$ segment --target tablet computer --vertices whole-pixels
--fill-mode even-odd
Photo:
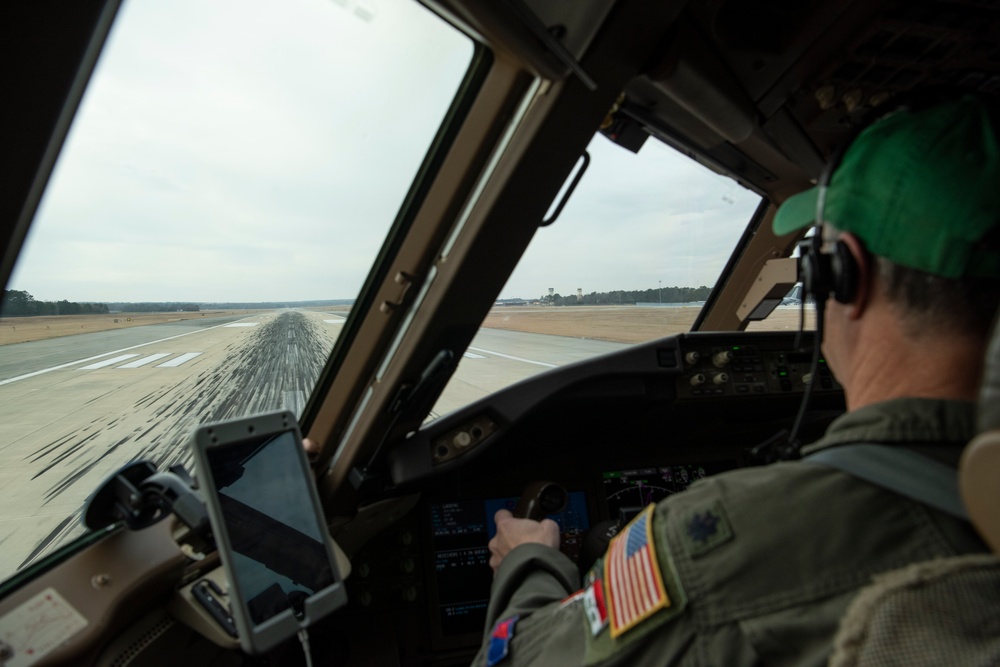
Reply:
[[[242,650],[261,654],[346,603],[346,595],[294,414],[284,411],[200,426],[195,432],[193,444],[198,479],[207,507],[217,548],[230,585],[229,596]]]

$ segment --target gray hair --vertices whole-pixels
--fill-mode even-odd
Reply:
[[[897,264],[883,257],[876,257],[873,265],[890,301],[901,307],[905,320],[909,323],[908,332],[917,338],[923,333],[947,333],[951,331],[962,331],[987,336],[1000,303],[1000,284],[996,280],[971,278],[951,279]]]

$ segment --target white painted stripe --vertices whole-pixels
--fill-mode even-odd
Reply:
[[[222,326],[227,328],[240,327],[251,327],[255,326],[259,324],[259,322],[250,322],[246,323],[234,323],[223,325]]]
[[[644,613],[650,610],[656,603],[654,592],[656,589],[651,572],[651,565],[649,559],[648,549],[644,547],[639,555],[639,560],[635,566],[636,572],[635,576],[639,581],[639,589],[641,593],[642,605],[642,612]]]
[[[483,359],[488,358],[484,356],[468,352],[463,353],[463,357],[468,358],[479,359]]]
[[[180,355],[171,360],[158,365],[157,368],[170,367],[177,367],[202,354],[201,352],[193,352]]]
[[[225,325],[216,325],[214,326],[205,328],[135,345],[117,350],[104,353],[43,369],[0,381],[1,386],[44,374],[57,370],[68,368],[76,365],[122,352],[143,347],[210,330],[227,326]]]
[[[555,368],[559,365],[544,362],[526,359],[480,348],[470,346],[468,349],[486,353],[486,354],[521,362],[538,365],[551,368]]]
[[[78,370],[92,370],[101,368],[116,364],[128,359],[139,356],[138,354],[124,354],[110,359],[106,359],[102,361],[83,367]]]
[[[326,319],[322,320],[326,323],[333,324],[342,324],[347,320],[343,319],[337,319],[335,320]]]
[[[121,366],[117,368],[137,368],[171,355],[172,353],[156,353]]]
[[[619,538],[613,546],[613,554],[609,553],[608,558],[611,559],[611,566],[609,572],[611,580],[609,586],[613,594],[614,603],[615,625],[620,628],[625,622],[625,602],[622,580],[621,564],[623,557],[621,554],[622,548],[621,538]]]

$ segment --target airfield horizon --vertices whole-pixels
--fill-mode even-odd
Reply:
[[[690,330],[702,305],[663,308],[616,305],[559,307],[541,306],[499,306],[492,309],[483,322],[485,328],[574,337],[625,343],[637,343]],[[0,346],[80,334],[196,319],[266,312],[273,309],[242,309],[192,312],[127,313],[91,315],[38,316],[0,318]],[[765,323],[752,325],[750,329],[793,330],[798,327],[799,312],[797,308],[777,309]],[[309,308],[308,310],[345,314],[350,307]]]

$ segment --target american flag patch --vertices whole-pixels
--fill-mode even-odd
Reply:
[[[639,515],[618,535],[613,539],[606,556],[604,566],[604,580],[606,588],[611,637],[616,638],[659,610],[670,606],[670,600],[666,592],[660,572],[651,530],[654,505],[650,505]]]

